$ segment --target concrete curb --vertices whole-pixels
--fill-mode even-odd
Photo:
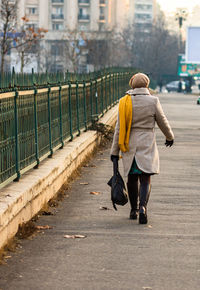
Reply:
[[[96,131],[87,131],[74,139],[73,142],[66,143],[63,149],[56,151],[52,158],[44,160],[41,164],[38,169],[32,169],[22,176],[19,182],[13,182],[4,188],[0,190],[0,249],[6,245],[10,239],[14,237],[18,230],[19,225],[28,221],[41,210],[41,209],[50,199],[54,197],[59,190],[72,174],[81,164],[100,142],[100,138]],[[113,126],[117,117],[117,105],[111,109],[98,121],[107,125]]]

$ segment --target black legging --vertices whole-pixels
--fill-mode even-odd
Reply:
[[[146,208],[149,199],[150,191],[150,175],[148,174],[129,174],[128,177],[128,181],[127,185],[130,203],[133,210],[137,210],[138,200],[138,195],[139,197],[139,207],[143,206]],[[139,189],[138,182],[138,178],[140,182],[140,187]]]

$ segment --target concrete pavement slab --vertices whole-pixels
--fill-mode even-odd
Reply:
[[[163,290],[198,290],[200,283],[200,211],[199,207],[200,141],[200,107],[196,105],[196,97],[191,95],[175,94],[161,94],[160,100],[173,128],[175,135],[175,145],[171,148],[166,148],[164,144],[165,138],[158,130],[157,134],[161,163],[161,174],[152,177],[152,191],[149,204],[149,224],[140,226],[137,221],[129,220],[129,205],[118,207],[117,213],[112,207],[110,199],[110,190],[106,183],[112,174],[112,166],[109,156],[109,148],[101,149],[89,163],[87,167],[83,167],[80,176],[71,184],[71,188],[66,191],[66,196],[55,210],[55,216],[42,216],[36,224],[53,226],[50,230],[43,231],[31,240],[23,240],[21,244],[22,248],[11,254],[12,258],[7,260],[7,265],[0,265],[0,289],[6,290],[39,289],[43,290],[50,289],[105,289],[140,290],[144,289]],[[76,234],[86,235],[85,239],[67,239],[63,236]],[[91,191],[99,192],[99,195],[90,195]],[[106,207],[110,210],[102,210],[101,207]]]

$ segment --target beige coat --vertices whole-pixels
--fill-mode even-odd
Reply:
[[[138,166],[143,172],[148,173],[159,173],[159,156],[156,142],[155,131],[155,125],[156,123],[165,136],[168,141],[174,140],[174,135],[162,108],[158,97],[152,96],[147,88],[136,88],[127,92],[132,97],[133,109],[132,125],[131,130],[129,142],[129,152],[121,153],[124,170],[124,175],[127,176],[130,170],[134,157]],[[119,132],[119,114],[118,119],[116,124],[111,151],[111,155],[119,155],[119,148],[118,144]]]

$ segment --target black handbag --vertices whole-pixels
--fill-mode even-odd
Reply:
[[[113,205],[114,209],[117,210],[116,204],[119,205],[125,205],[128,201],[128,197],[123,179],[120,174],[118,168],[118,160],[115,159],[113,162],[113,170],[114,174],[108,182],[107,184],[111,187],[111,198]]]

